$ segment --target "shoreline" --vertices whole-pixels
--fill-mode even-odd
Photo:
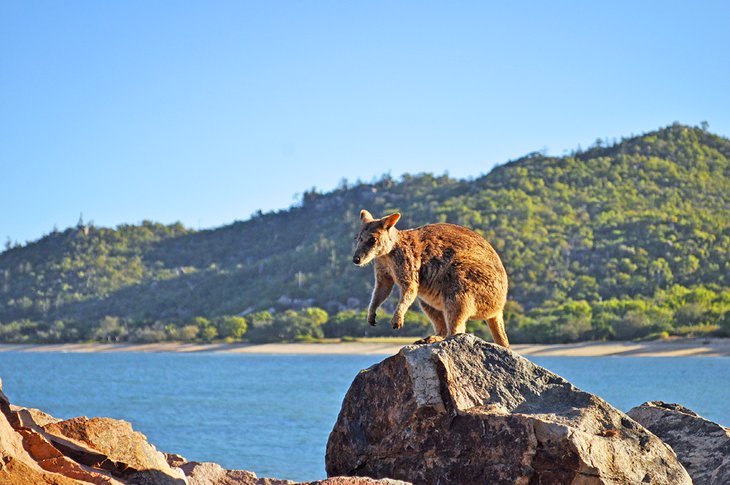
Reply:
[[[165,343],[132,344],[73,343],[63,344],[0,344],[0,352],[110,353],[125,352],[156,353],[208,353],[241,354],[300,355],[394,355],[405,345],[401,343],[341,342],[325,343],[213,344]],[[511,349],[522,356],[560,356],[583,357],[614,356],[649,357],[689,357],[693,356],[714,357],[730,357],[730,338],[697,339],[693,338],[676,339],[639,342],[583,342],[567,344],[514,344]]]

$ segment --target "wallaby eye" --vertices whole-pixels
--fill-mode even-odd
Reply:
[[[376,242],[376,238],[372,236],[368,239],[368,243],[370,244],[374,244]]]

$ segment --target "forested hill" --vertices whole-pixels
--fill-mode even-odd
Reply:
[[[676,125],[607,146],[597,142],[592,148],[563,157],[550,157],[535,153],[498,167],[473,181],[426,174],[406,175],[397,181],[387,176],[374,183],[345,184],[330,193],[306,192],[300,204],[285,211],[263,214],[213,230],[198,231],[146,222],[139,225],[123,225],[114,229],[80,225],[0,253],[0,341],[63,341],[99,337],[99,324],[114,329],[115,338],[164,338],[183,328],[202,327],[227,315],[244,315],[270,308],[283,315],[284,310],[318,306],[330,314],[329,334],[338,311],[365,309],[372,286],[372,270],[354,267],[351,257],[360,208],[366,208],[377,216],[399,210],[403,216],[397,227],[406,228],[433,222],[451,222],[473,228],[485,236],[500,253],[510,276],[509,330],[514,339],[551,341],[593,338],[628,338],[656,332],[730,324],[730,141],[699,128]],[[190,330],[189,338],[203,335]]]

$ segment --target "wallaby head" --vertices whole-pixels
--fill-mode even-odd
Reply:
[[[397,232],[394,226],[401,217],[398,212],[380,219],[376,219],[366,210],[361,210],[360,217],[362,224],[360,230],[355,238],[356,249],[353,258],[353,263],[359,266],[363,266],[367,264],[377,257],[387,254],[392,250],[397,240]]]

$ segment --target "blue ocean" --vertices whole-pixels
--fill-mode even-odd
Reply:
[[[210,353],[64,353],[0,352],[0,375],[5,393],[14,404],[38,408],[59,418],[105,416],[128,420],[160,450],[181,454],[189,460],[216,462],[227,468],[251,470],[262,476],[302,480],[325,478],[324,457],[327,438],[335,422],[343,398],[358,371],[382,360],[382,356],[220,354]],[[730,358],[530,357],[532,361],[562,375],[581,389],[597,394],[623,411],[649,400],[676,401],[721,424],[730,425]]]

